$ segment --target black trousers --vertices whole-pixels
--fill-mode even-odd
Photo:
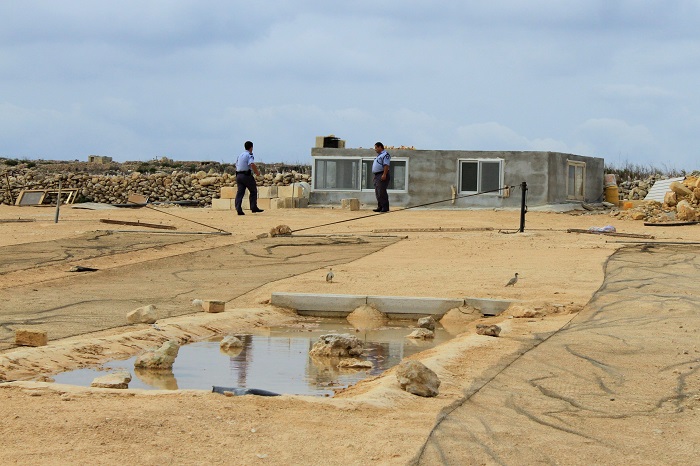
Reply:
[[[253,175],[248,173],[236,173],[237,192],[235,200],[235,208],[238,212],[242,211],[242,201],[247,188],[249,192],[249,199],[250,209],[253,211],[258,210],[257,203],[257,187],[255,179]]]
[[[390,211],[389,210],[389,200],[387,191],[389,184],[390,180],[390,176],[387,172],[386,180],[382,181],[381,177],[383,173],[374,173],[374,181],[375,193],[378,204],[378,210],[386,212]]]

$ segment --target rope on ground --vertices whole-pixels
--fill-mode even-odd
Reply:
[[[168,212],[162,211],[148,205],[143,206],[146,207],[157,212],[168,215],[187,221],[215,230],[221,233],[230,235],[231,233],[222,229],[209,225],[189,219],[184,217],[173,214]]]
[[[353,221],[360,220],[380,215],[384,215],[392,213],[395,213],[411,209],[421,207],[447,202],[452,202],[453,200],[470,197],[491,193],[499,192],[508,189],[512,189],[516,186],[506,186],[504,187],[478,193],[464,195],[442,200],[396,209],[392,211],[374,213],[355,218],[342,220],[293,230],[292,233],[327,226]]]

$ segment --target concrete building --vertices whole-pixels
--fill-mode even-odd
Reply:
[[[446,200],[428,207],[433,208],[454,208],[487,207],[491,208],[520,207],[521,199],[520,184],[527,182],[527,205],[532,206],[570,202],[594,202],[603,200],[604,186],[604,159],[554,152],[520,151],[467,151],[445,150],[414,150],[401,148],[388,150],[391,155],[391,183],[389,191],[390,204],[394,207],[406,207]],[[324,205],[340,204],[343,198],[358,198],[363,205],[376,206],[371,167],[376,154],[373,149],[355,149],[316,147],[312,149],[312,188],[309,203]],[[503,190],[504,186],[515,186],[515,190]]]

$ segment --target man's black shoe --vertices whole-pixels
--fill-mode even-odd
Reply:
[[[373,212],[382,212],[382,210],[378,208],[377,209],[373,209]]]
[[[257,210],[252,210],[253,213],[261,213],[265,211],[261,209],[255,209]]]
[[[245,215],[243,211],[237,211],[237,214],[240,215]]]

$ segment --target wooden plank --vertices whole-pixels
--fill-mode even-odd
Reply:
[[[105,223],[112,224],[125,225],[145,227],[150,228],[170,230],[174,230],[178,229],[174,226],[155,224],[136,222],[125,221],[105,219],[100,219],[100,222]]]
[[[372,233],[399,232],[459,232],[482,231],[492,231],[495,229],[491,227],[475,227],[471,228],[469,227],[447,228],[438,227],[436,228],[398,228],[376,229],[372,230]]]
[[[628,233],[608,232],[593,231],[589,230],[581,229],[567,229],[567,233],[576,233],[591,234],[612,236],[623,237],[635,238],[654,239],[654,236],[645,234],[632,234]]]
[[[700,224],[700,221],[690,221],[686,222],[675,222],[653,223],[649,223],[645,222],[644,225],[647,226],[683,226]]]

